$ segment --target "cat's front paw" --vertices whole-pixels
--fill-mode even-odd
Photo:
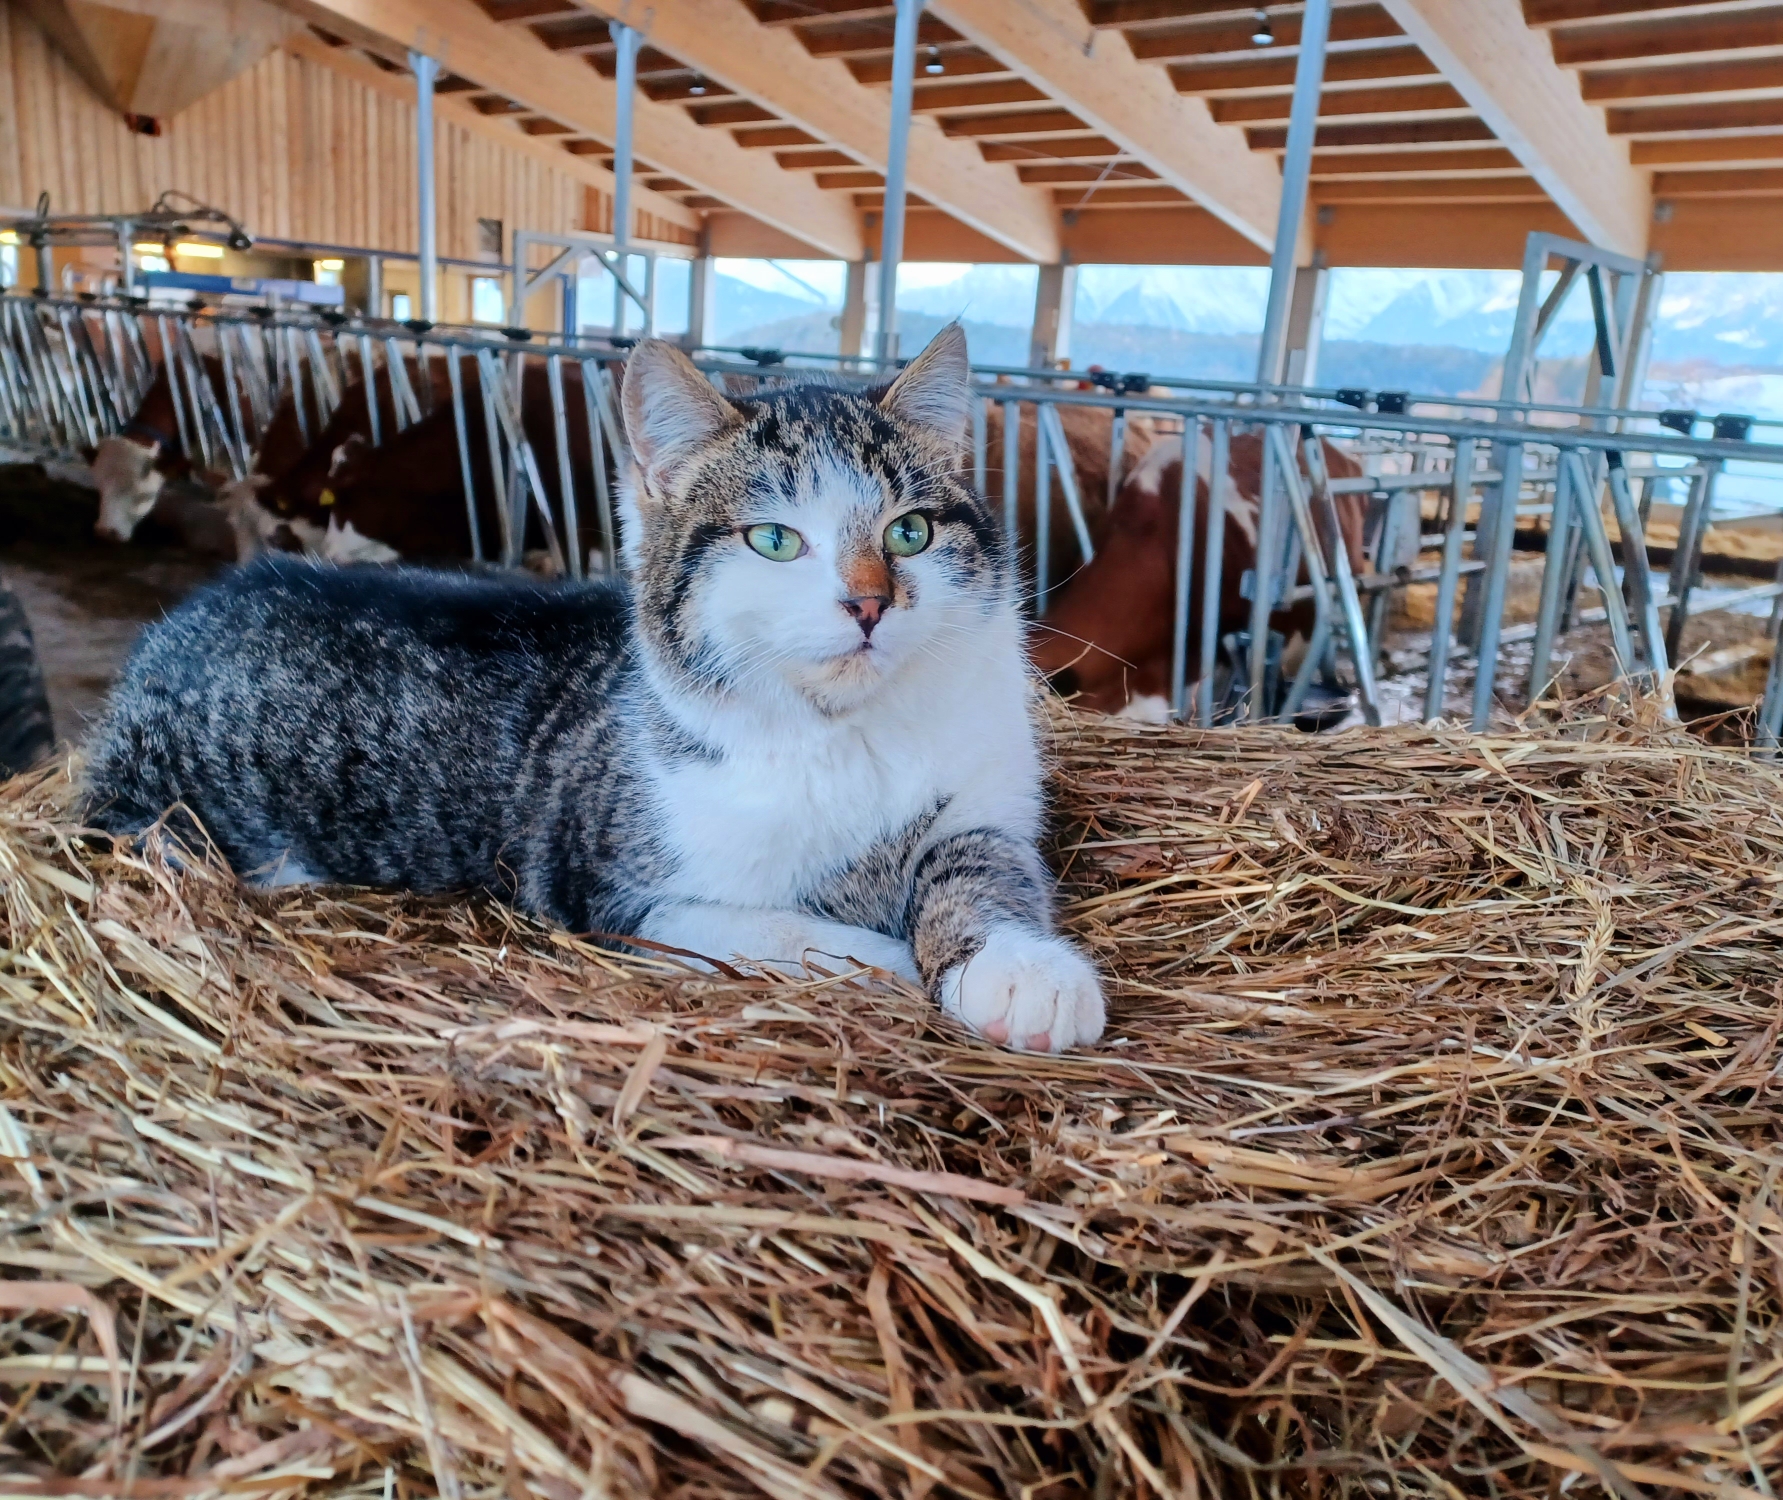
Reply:
[[[1105,1008],[1098,976],[1089,961],[1066,940],[1016,926],[994,928],[977,955],[943,974],[938,993],[943,1008],[990,1041],[1034,1052],[1057,1052],[1098,1041],[1105,1026]]]

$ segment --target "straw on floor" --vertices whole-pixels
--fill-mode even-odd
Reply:
[[[843,976],[796,981],[693,975],[536,926],[492,904],[334,891],[245,894],[225,876],[72,839],[63,777],[14,782],[0,794],[0,1182],[0,1466],[7,1493],[787,1496],[1774,1495],[1783,1461],[1783,774],[1660,726],[1603,716],[1519,738],[1412,729],[1328,738],[1144,729],[1060,716],[1057,843],[1072,926],[1113,975],[1113,1023],[1105,1046],[1067,1058],[1019,1057],[971,1041],[913,994]]]

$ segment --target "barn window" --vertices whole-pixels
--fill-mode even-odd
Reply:
[[[409,319],[412,315],[412,301],[409,294],[400,292],[394,292],[389,295],[389,315],[392,319],[400,321]]]
[[[473,277],[471,281],[471,317],[473,322],[499,324],[505,321],[505,302],[500,279],[495,277]]]
[[[17,284],[19,253],[16,234],[9,231],[6,237],[0,240],[0,291]]]

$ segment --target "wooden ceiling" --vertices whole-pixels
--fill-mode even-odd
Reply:
[[[1213,197],[1167,156],[1178,119],[1110,126],[1119,99],[1090,104],[1053,83],[1040,42],[1033,58],[972,41],[974,0],[932,0],[920,23],[914,110],[934,124],[916,132],[937,163],[924,180],[912,169],[913,198],[946,215],[1002,242],[991,253],[1047,259],[1052,250],[1032,205],[1051,213],[1063,252],[1119,225],[1146,241],[1146,213],[1174,226]],[[1783,219],[1783,3],[1722,0],[1521,0],[1521,21],[1545,52],[1538,64],[1593,109],[1591,128],[1648,183],[1658,226],[1702,200],[1738,200],[1758,223]],[[739,147],[857,211],[870,241],[882,196],[894,7],[857,0],[655,0],[639,65],[641,93],[684,116],[729,153]],[[1481,98],[1494,84],[1447,58],[1453,79],[1413,35],[1432,0],[1336,0],[1313,165],[1315,223],[1373,205],[1395,213],[1366,222],[1404,225],[1491,212],[1491,221],[1563,228],[1576,211],[1531,143],[1503,124],[1522,104]],[[1059,0],[1054,29],[1081,30],[1081,52],[1114,81],[1167,84],[1187,105],[1182,118],[1240,143],[1261,163],[1278,164],[1286,138],[1303,5],[1265,5],[1272,42],[1256,42],[1258,7],[1221,0]],[[610,79],[615,62],[605,6],[592,0],[474,0],[488,19]],[[611,163],[599,128],[538,111],[479,84],[469,66],[441,86],[567,151]],[[756,210],[746,196],[652,158],[640,139],[638,181],[700,213]],[[1257,258],[1273,226],[1257,210],[1225,212],[1227,258]],[[758,46],[777,61],[768,78],[736,79],[737,25],[747,26],[742,52]],[[723,47],[700,57],[716,5],[736,13]],[[976,201],[1006,180],[1008,202],[980,212]],[[1481,9],[1517,11],[1517,0],[1467,0]],[[846,105],[856,111],[832,128],[824,122]],[[967,155],[983,177],[964,186]],[[1395,263],[1420,264],[1416,243]]]

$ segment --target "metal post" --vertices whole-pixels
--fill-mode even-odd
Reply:
[[[987,468],[987,404],[985,400],[975,396],[972,402],[972,420],[971,425],[973,464],[973,491],[981,499],[986,497]]]
[[[1282,194],[1271,266],[1271,282],[1259,355],[1258,382],[1274,385],[1282,380],[1289,306],[1295,277],[1295,256],[1305,211],[1331,15],[1331,0],[1307,0],[1302,18],[1300,46],[1282,176]]]
[[[1774,757],[1778,751],[1780,738],[1783,734],[1783,594],[1779,594],[1773,605],[1769,634],[1773,650],[1765,688],[1759,703],[1754,742],[1755,748],[1768,757]],[[1779,563],[1776,576],[1778,585],[1783,587],[1783,563]]]
[[[1171,690],[1171,717],[1180,722],[1185,715],[1188,663],[1188,641],[1194,547],[1194,525],[1196,512],[1198,451],[1200,424],[1199,417],[1190,415],[1185,418],[1181,447],[1181,471],[1176,561]]]
[[[1575,529],[1572,512],[1571,466],[1557,461],[1538,611],[1527,694],[1529,704],[1539,703],[1557,679],[1552,663],[1569,580],[1572,534]]]
[[[581,579],[584,575],[584,560],[569,441],[569,431],[563,379],[562,356],[554,353],[547,357],[547,376],[552,413],[560,502],[566,547],[566,565],[571,579]]]
[[[373,255],[368,258],[367,286],[365,315],[374,318],[384,318],[384,264],[382,256]]]
[[[1211,440],[1208,517],[1203,567],[1202,604],[1196,722],[1203,727],[1211,727],[1214,721],[1214,678],[1220,625],[1223,560],[1226,521],[1224,496],[1229,483],[1229,424],[1223,420],[1215,420]]]
[[[1667,626],[1666,646],[1669,661],[1680,656],[1683,632],[1690,614],[1690,597],[1698,580],[1702,550],[1712,509],[1715,481],[1723,466],[1720,460],[1704,461],[1692,485],[1681,520],[1666,587],[1672,603]]]
[[[1441,566],[1428,667],[1424,709],[1425,720],[1442,718],[1446,700],[1445,688],[1466,514],[1473,487],[1475,439],[1457,439],[1454,452],[1453,483],[1447,529],[1444,536]]]
[[[126,218],[118,223],[118,237],[121,262],[121,289],[124,295],[129,296],[136,294],[136,272],[132,250],[134,223]]]
[[[613,20],[608,28],[616,47],[615,66],[616,112],[614,134],[614,188],[612,234],[617,268],[622,276],[629,280],[629,268],[625,258],[631,227],[630,206],[633,166],[633,114],[636,92],[637,60],[643,38],[639,31]],[[627,324],[626,294],[616,278],[613,327],[615,334],[623,334]]]
[[[1036,402],[1037,423],[1045,425],[1048,432],[1047,453],[1057,472],[1060,487],[1078,542],[1082,564],[1086,564],[1094,559],[1094,547],[1078,488],[1074,459],[1056,404]]]
[[[419,51],[409,51],[408,61],[416,80],[417,98],[416,129],[416,156],[418,176],[419,268],[421,282],[419,316],[430,323],[438,320],[438,278],[434,113],[434,92],[439,70],[438,60]]]
[[[923,0],[897,0],[891,82],[891,113],[880,248],[880,323],[876,353],[881,360],[889,361],[897,358],[897,279],[904,246],[907,147],[913,99],[913,78],[917,28]]]
[[[1638,671],[1638,662],[1634,652],[1627,609],[1604,522],[1597,488],[1580,453],[1563,449],[1559,462],[1572,468],[1576,513],[1583,527],[1585,540],[1609,625],[1613,650],[1619,675],[1632,681]]]
[[[1019,461],[1020,403],[1014,399],[1001,402],[1003,421],[1003,497],[1005,536],[1011,562],[1011,575],[1019,593],[1020,564],[1019,555]]]
[[[1050,534],[1051,495],[1050,486],[1051,464],[1048,452],[1049,442],[1044,406],[1036,402],[1034,517],[1036,533],[1035,544],[1035,618],[1043,617],[1046,611],[1051,557]]]
[[[1503,473],[1497,493],[1500,500],[1490,519],[1483,513],[1476,532],[1476,553],[1485,560],[1485,571],[1474,576],[1481,584],[1476,678],[1472,703],[1472,728],[1483,733],[1488,725],[1495,684],[1497,659],[1516,516],[1516,505],[1521,489],[1524,449],[1521,443],[1494,444],[1494,457]]]
[[[460,349],[454,346],[447,349],[447,363],[456,441],[465,501],[472,560],[481,564],[485,558],[480,530],[466,413]],[[375,387],[372,383],[370,366],[367,362],[367,397],[375,412]],[[370,346],[367,339],[364,347],[367,352]]]
[[[1250,603],[1250,636],[1247,667],[1247,699],[1239,708],[1245,722],[1258,722],[1272,717],[1271,706],[1266,700],[1268,637],[1279,590],[1293,586],[1293,577],[1277,571],[1287,540],[1282,522],[1282,479],[1277,445],[1269,441],[1270,426],[1259,427],[1261,457],[1255,552]]]
[[[1660,621],[1658,597],[1651,569],[1645,535],[1630,488],[1622,454],[1613,450],[1607,454],[1607,473],[1610,493],[1622,547],[1624,587],[1627,601],[1643,643],[1650,680],[1648,687],[1664,696],[1668,717],[1673,713],[1667,681],[1668,663],[1664,634]]]

